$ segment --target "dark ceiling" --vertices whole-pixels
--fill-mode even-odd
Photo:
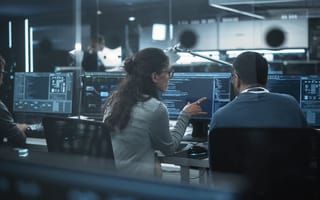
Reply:
[[[144,21],[157,19],[160,20],[168,20],[169,16],[174,20],[185,20],[201,18],[212,18],[228,16],[234,16],[239,15],[233,13],[209,6],[209,0],[82,0],[82,15],[84,20],[91,15],[95,15],[98,10],[102,11],[100,18],[104,19],[127,19],[127,17],[132,15],[136,16],[138,20]],[[27,17],[33,19],[55,19],[61,23],[65,22],[72,21],[74,13],[74,5],[76,0],[17,0],[0,0],[0,15],[14,17],[12,16]],[[236,2],[231,5],[226,5],[229,7],[249,12],[259,13],[265,17],[269,17],[278,13],[282,13],[293,10],[301,13],[305,13],[309,17],[320,17],[320,0],[264,0],[264,2],[272,1],[272,3],[260,3],[262,0],[250,0],[256,2],[253,4],[243,4],[249,0],[212,0],[212,2]],[[279,3],[279,1],[290,1],[283,3]]]

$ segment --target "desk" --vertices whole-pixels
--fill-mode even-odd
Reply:
[[[163,156],[160,152],[159,154],[160,162],[163,163],[172,164],[180,166],[180,180],[183,182],[189,182],[190,178],[190,170],[191,168],[195,168],[199,170],[199,175],[200,183],[208,183],[209,177],[209,162],[208,158],[202,159],[195,159],[182,157],[170,156]],[[46,140],[42,138],[27,138],[27,144],[30,150],[45,152],[47,152]]]
[[[53,153],[35,152],[29,152],[28,156],[24,157],[19,157],[16,150],[0,148],[0,174],[2,186],[0,193],[1,199],[67,199],[99,199],[178,199],[182,200],[205,199],[239,199],[238,194],[234,191],[227,192],[224,190],[220,190],[207,186],[201,186],[164,182],[158,179],[128,176],[115,170],[108,160],[84,157],[80,156],[72,156]]]
[[[208,183],[209,181],[209,162],[208,158],[204,159],[196,159],[179,157],[169,156],[160,156],[160,162],[170,164],[179,165],[181,169],[180,174],[180,180],[183,182],[187,182],[187,184],[190,180],[190,169],[193,168],[197,168],[199,171],[199,179],[200,179],[199,183]]]
[[[161,163],[171,164],[180,166],[180,178],[181,182],[185,182],[189,183],[190,181],[190,169],[195,169],[199,170],[199,183],[208,183],[209,181],[209,161],[208,157],[203,159],[195,158],[187,158],[187,155],[183,155],[183,154],[178,155],[164,156],[161,152],[157,151],[157,153]],[[193,145],[201,146],[206,148],[207,150],[207,143],[191,142],[183,141],[180,143],[180,147],[177,148],[181,150],[186,149],[188,149]]]
[[[35,145],[40,145],[44,146],[48,145],[46,143],[46,139],[42,138],[35,138],[27,137],[26,143],[28,144]]]
[[[28,148],[31,150],[35,151],[48,152],[47,148],[46,139],[42,138],[35,138],[27,137],[26,143]]]

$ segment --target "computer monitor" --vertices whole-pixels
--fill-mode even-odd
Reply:
[[[210,122],[213,113],[218,109],[230,101],[230,79],[231,73],[217,73],[195,72],[176,72],[172,78],[169,82],[167,90],[160,96],[162,100],[166,105],[168,109],[169,114],[169,118],[173,120],[177,119],[178,115],[185,105],[189,102],[191,103],[202,97],[207,97],[207,100],[201,103],[201,107],[203,111],[208,113],[205,115],[197,115],[192,117],[190,122],[191,122],[193,127],[192,138],[202,138],[206,139],[207,137],[208,126]]]
[[[268,80],[267,88],[272,92],[283,93],[292,95],[298,102],[307,120],[309,126],[316,127],[320,127],[320,76],[316,75],[287,75],[275,74],[273,75],[269,75]]]
[[[83,81],[82,104],[81,114],[90,118],[101,120],[103,116],[103,112],[102,110],[107,98],[113,91],[117,89],[118,85],[125,76],[125,72],[88,72],[84,74]]]
[[[320,76],[302,76],[300,81],[301,85],[301,91],[300,104],[301,108],[305,115],[308,123],[311,126],[319,128],[320,126]]]
[[[15,72],[14,84],[13,107],[14,113],[55,114],[67,115],[71,115],[73,110],[73,73],[58,73],[36,72]]]
[[[268,76],[267,89],[271,91],[271,92],[288,94],[292,96],[299,102],[300,100],[300,79],[301,77],[297,75],[293,75],[273,74],[269,74]]]

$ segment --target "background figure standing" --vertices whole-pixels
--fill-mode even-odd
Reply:
[[[124,68],[127,74],[125,78],[121,83],[118,90],[109,97],[106,104],[106,108],[104,116],[104,122],[111,130],[112,143],[114,152],[116,165],[119,170],[132,174],[139,175],[149,175],[147,176],[159,175],[160,171],[160,165],[156,160],[155,150],[160,150],[164,155],[172,154],[176,151],[189,123],[189,120],[192,115],[205,114],[199,104],[207,98],[204,97],[193,103],[188,103],[181,112],[173,129],[169,131],[169,125],[168,110],[164,103],[159,100],[159,93],[166,91],[169,80],[173,74],[173,70],[169,63],[169,59],[161,49],[153,48],[147,48],[140,51],[135,55],[125,60]]]
[[[98,52],[103,50],[105,46],[105,41],[103,37],[104,36],[98,35],[91,38],[90,43],[87,49],[84,53],[82,62],[82,66],[85,72],[86,71],[104,71],[104,66],[103,59],[106,59],[106,57],[102,57],[98,56]]]
[[[121,57],[122,52],[121,51],[121,47],[118,47],[114,49],[109,49],[109,48],[105,46],[105,41],[103,36],[102,35],[98,35],[91,38],[89,48],[84,52],[83,56],[82,63],[83,70],[88,72],[91,71],[106,71],[109,69],[113,70],[120,67],[121,63]]]
[[[35,49],[35,71],[38,72],[53,72],[55,71],[55,67],[62,66],[69,66],[71,65],[73,60],[72,58],[66,50],[59,50],[54,48],[53,44],[49,39],[45,38],[39,42],[38,48]]]
[[[5,104],[0,100],[0,145],[4,144],[5,141],[7,144],[18,147],[24,147],[26,143],[26,136],[24,132],[27,130],[28,126],[27,124],[17,124],[15,123],[11,114],[8,110]],[[3,79],[5,74],[6,74],[5,67],[6,62],[5,62],[4,58],[0,55],[0,87],[3,83]]]
[[[233,64],[232,82],[236,98],[214,113],[212,119],[210,126],[210,130],[217,127],[303,127],[307,126],[306,120],[295,98],[289,95],[269,92],[266,88],[268,77],[268,62],[259,53],[253,52],[244,52],[237,57]]]

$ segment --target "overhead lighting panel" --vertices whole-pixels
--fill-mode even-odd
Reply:
[[[239,14],[245,15],[251,17],[259,19],[265,19],[265,17],[263,16],[248,12],[243,11],[236,9],[231,8],[229,7],[223,6],[216,4],[210,4],[210,6],[220,9],[232,12]]]
[[[216,8],[232,12],[244,15],[255,18],[260,19],[265,19],[265,17],[263,16],[248,12],[228,7],[225,6],[228,5],[242,5],[247,4],[251,5],[260,4],[269,4],[284,3],[293,2],[304,1],[302,0],[208,0],[209,5]]]
[[[213,4],[224,5],[234,5],[251,4],[267,4],[282,3],[293,2],[304,1],[302,0],[209,0],[209,5]]]

